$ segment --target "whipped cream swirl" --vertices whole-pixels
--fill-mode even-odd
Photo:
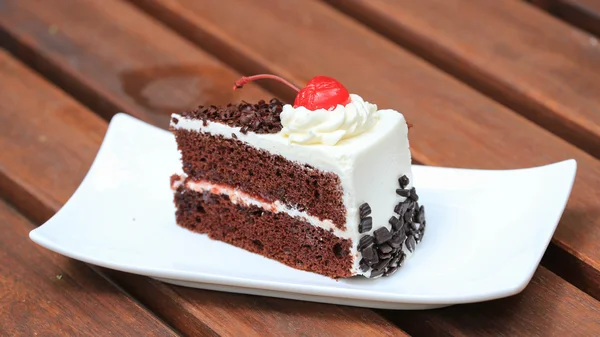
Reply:
[[[284,106],[280,116],[283,128],[280,133],[285,137],[288,137],[291,143],[308,144],[318,144],[333,145],[337,144],[340,140],[356,136],[372,128],[378,120],[377,105],[366,102],[359,96],[354,94],[350,94],[351,100],[346,106],[338,105],[332,110],[321,109],[313,111],[309,110],[304,107],[295,108],[288,104]]]

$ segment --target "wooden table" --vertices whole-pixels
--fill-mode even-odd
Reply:
[[[224,335],[243,336],[320,335],[335,336],[421,335],[600,336],[600,113],[600,36],[600,8],[598,0],[492,1],[444,0],[330,0],[326,2],[297,0],[0,0],[0,265],[0,335],[158,335]],[[578,172],[572,194],[557,231],[529,286],[520,294],[506,299],[436,310],[407,312],[365,309],[190,289],[168,285],[143,277],[91,266],[55,254],[32,243],[26,233],[52,216],[74,192],[93,161],[111,117],[121,110],[165,129],[169,114],[201,104],[215,104],[277,96],[289,102],[294,94],[282,86],[266,82],[233,92],[230,84],[241,75],[275,72],[300,86],[316,74],[329,74],[377,105],[401,110],[415,126],[410,132],[414,161],[426,165],[499,169],[529,167],[574,158],[578,161]]]

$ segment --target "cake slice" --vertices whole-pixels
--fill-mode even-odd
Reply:
[[[171,176],[177,224],[190,230],[281,262],[291,267],[324,275],[333,278],[345,278],[357,275],[374,278],[393,274],[415,250],[423,237],[426,225],[424,207],[420,205],[416,191],[412,183],[411,160],[407,122],[401,113],[393,110],[378,110],[376,105],[364,101],[359,95],[350,94],[338,81],[319,75],[299,92],[294,104],[284,104],[276,99],[254,103],[230,104],[226,106],[201,106],[193,110],[172,115],[170,127],[175,136],[181,155],[183,174]],[[237,83],[237,88],[254,79],[268,77],[262,75],[243,79]]]

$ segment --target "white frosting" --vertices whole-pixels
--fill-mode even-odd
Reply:
[[[287,137],[291,143],[306,144],[316,144],[335,145],[341,140],[359,135],[372,128],[378,122],[377,105],[366,102],[358,95],[350,94],[351,102],[344,106],[338,105],[332,110],[321,109],[315,110],[309,110],[304,107],[295,108],[288,104],[284,106],[280,116],[283,128],[281,134]]]
[[[395,193],[400,175],[405,175],[409,178],[412,186],[411,157],[407,135],[408,127],[403,115],[393,110],[377,110],[369,114],[376,122],[368,128],[361,126],[359,135],[357,129],[352,130],[353,137],[343,137],[333,146],[321,144],[300,144],[290,141],[289,136],[282,132],[275,134],[240,133],[240,128],[209,121],[205,127],[203,121],[185,118],[177,114],[171,116],[178,120],[177,124],[171,122],[172,128],[179,128],[231,138],[235,138],[253,147],[283,156],[290,161],[309,165],[320,170],[337,174],[340,179],[343,190],[343,202],[346,209],[346,231],[336,232],[338,236],[351,239],[353,243],[352,254],[355,259],[352,274],[363,274],[358,267],[360,254],[356,249],[359,240],[365,233],[358,233],[359,213],[359,206],[366,201],[372,208],[373,228],[368,234],[381,227],[391,228],[388,221],[393,214],[394,206],[405,199]],[[317,221],[312,225],[318,225]]]

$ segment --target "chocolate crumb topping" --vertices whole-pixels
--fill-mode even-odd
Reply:
[[[416,202],[419,198],[414,187],[412,189],[411,187],[410,194],[410,198]]]
[[[405,175],[404,175],[398,179],[399,185],[402,189],[405,189],[407,185],[408,187],[409,182],[409,178]]]
[[[385,270],[384,269],[380,269],[378,270],[373,270],[371,273],[370,278],[376,278],[380,276],[384,273]]]
[[[377,244],[381,244],[386,242],[392,238],[392,235],[386,227],[382,227],[374,231],[373,235]]]
[[[372,236],[366,235],[359,240],[358,246],[358,250],[362,250],[367,247],[369,247],[374,244],[374,239]]]
[[[389,219],[389,222],[392,227],[392,229],[397,230],[400,224],[400,220],[397,218],[393,216]]]
[[[396,189],[396,194],[398,194],[400,196],[404,197],[408,197],[410,196],[410,192],[409,190],[401,189]]]
[[[370,264],[373,264],[378,262],[379,261],[376,250],[371,246],[364,249],[361,252],[365,261]]]
[[[359,211],[360,217],[361,219],[371,214],[371,209],[368,203],[364,203],[359,207]]]
[[[394,211],[398,216],[390,216],[389,222],[391,230],[386,227],[381,227],[374,231],[372,235],[366,234],[361,237],[358,244],[358,249],[363,256],[358,266],[363,273],[371,269],[369,277],[374,278],[393,275],[402,265],[408,252],[412,253],[423,237],[426,226],[425,211],[424,206],[418,204],[418,196],[414,187],[406,189],[410,182],[405,175],[398,179],[400,188],[395,190],[398,195],[405,197],[405,200],[395,205]],[[364,216],[367,208],[370,216],[371,210],[368,204],[364,203],[358,208],[362,218],[358,228],[360,233],[370,231],[372,224],[372,218]],[[369,229],[365,231],[363,225],[367,222],[368,218]]]
[[[406,242],[407,248],[411,253],[414,252],[414,251],[416,247],[416,242],[413,236],[412,236],[408,238]]]
[[[385,277],[390,276],[394,274],[399,268],[398,266],[394,266],[396,267],[392,267],[387,270],[384,274]]]
[[[189,118],[202,120],[205,127],[209,121],[216,122],[228,125],[232,127],[240,127],[242,133],[252,132],[261,134],[278,133],[282,128],[280,117],[283,108],[283,103],[274,97],[267,103],[263,99],[253,104],[245,102],[237,104],[229,104],[225,106],[199,106],[195,109],[182,112],[181,116]]]
[[[383,254],[387,254],[391,253],[393,249],[392,248],[389,244],[385,243],[381,245],[380,245],[378,249]]]
[[[362,219],[361,220],[359,224],[359,233],[362,233],[370,231],[372,228],[372,217],[366,217]]]
[[[361,271],[365,272],[370,268],[367,262],[363,259],[359,262],[359,267]]]

